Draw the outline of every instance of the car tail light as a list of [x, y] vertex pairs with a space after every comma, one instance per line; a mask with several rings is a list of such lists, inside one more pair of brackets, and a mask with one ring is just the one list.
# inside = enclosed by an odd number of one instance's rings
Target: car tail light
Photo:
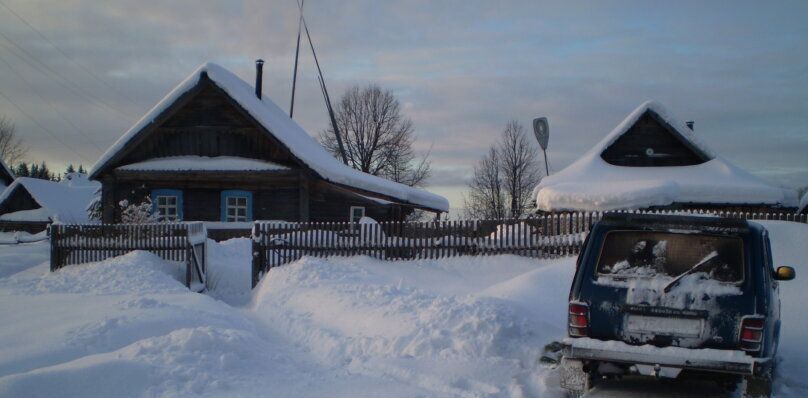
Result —
[[744, 351], [755, 352], [759, 352], [762, 347], [765, 319], [762, 317], [753, 316], [755, 317], [746, 317], [742, 318], [740, 330], [740, 346]]
[[568, 333], [570, 337], [583, 337], [588, 336], [589, 320], [589, 308], [587, 304], [578, 302], [572, 302], [569, 304], [568, 327]]

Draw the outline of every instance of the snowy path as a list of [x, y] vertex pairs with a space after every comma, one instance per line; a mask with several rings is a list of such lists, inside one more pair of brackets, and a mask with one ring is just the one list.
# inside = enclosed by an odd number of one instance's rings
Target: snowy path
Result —
[[[249, 240], [241, 239], [210, 245], [212, 291], [207, 295], [190, 293], [175, 278], [180, 269], [145, 252], [136, 252], [100, 263], [71, 267], [52, 274], [47, 271], [47, 244], [0, 246], [0, 396], [243, 396], [560, 397], [556, 371], [536, 362], [545, 344], [563, 336], [569, 285], [575, 260], [543, 261], [507, 256], [386, 263], [363, 257], [320, 259], [308, 258], [272, 271], [253, 293], [249, 289]], [[783, 285], [783, 323], [780, 371], [775, 388], [777, 397], [808, 396], [808, 350], [804, 332], [808, 327], [808, 292], [802, 280], [808, 277], [808, 226], [785, 223], [766, 223], [772, 233], [776, 264], [796, 266], [799, 279]], [[694, 390], [705, 397], [723, 396], [719, 390], [674, 383], [648, 381], [601, 385], [591, 396], [693, 396]]]

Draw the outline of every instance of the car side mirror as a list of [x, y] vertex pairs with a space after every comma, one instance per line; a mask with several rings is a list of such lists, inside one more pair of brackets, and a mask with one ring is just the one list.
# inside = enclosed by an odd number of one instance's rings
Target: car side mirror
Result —
[[784, 281], [789, 280], [793, 280], [796, 275], [794, 268], [786, 266], [782, 266], [777, 268], [774, 276], [776, 280], [780, 280]]

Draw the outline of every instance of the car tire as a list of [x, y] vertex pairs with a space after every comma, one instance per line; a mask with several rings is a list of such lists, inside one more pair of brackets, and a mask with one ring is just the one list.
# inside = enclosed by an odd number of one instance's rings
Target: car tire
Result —
[[770, 398], [772, 393], [772, 380], [770, 376], [746, 376], [743, 380], [743, 398]]

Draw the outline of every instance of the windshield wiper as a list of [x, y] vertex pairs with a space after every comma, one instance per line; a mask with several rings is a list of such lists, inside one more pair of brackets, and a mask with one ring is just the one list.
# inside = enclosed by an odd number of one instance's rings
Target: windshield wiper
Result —
[[684, 277], [693, 273], [703, 265], [707, 263], [718, 256], [718, 252], [713, 251], [700, 261], [689, 269], [677, 277], [666, 285], [663, 290], [666, 294], [670, 291], [672, 287], [678, 284], [682, 279]]

